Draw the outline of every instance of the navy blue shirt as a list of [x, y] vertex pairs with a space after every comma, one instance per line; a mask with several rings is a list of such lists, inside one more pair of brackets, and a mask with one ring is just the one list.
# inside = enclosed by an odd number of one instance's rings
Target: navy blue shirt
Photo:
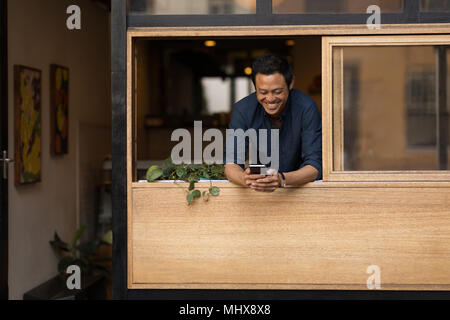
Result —
[[[298, 170], [306, 165], [310, 165], [316, 168], [319, 172], [317, 180], [322, 179], [322, 145], [321, 118], [315, 101], [307, 95], [296, 89], [291, 89], [289, 95], [287, 102], [280, 119], [279, 142], [279, 172], [288, 172]], [[229, 129], [242, 129], [245, 131], [251, 128], [256, 130], [263, 129], [268, 129], [269, 134], [268, 145], [268, 154], [270, 154], [270, 129], [278, 129], [270, 119], [263, 107], [257, 100], [256, 92], [235, 103]], [[245, 149], [248, 150], [248, 142]], [[234, 162], [238, 163], [236, 157]]]

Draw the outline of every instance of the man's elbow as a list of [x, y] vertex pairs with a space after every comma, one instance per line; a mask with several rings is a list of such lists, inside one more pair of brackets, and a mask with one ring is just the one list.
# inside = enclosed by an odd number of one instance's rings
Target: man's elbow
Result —
[[312, 182], [319, 179], [320, 178], [319, 175], [320, 177], [320, 172], [317, 168], [313, 167], [312, 166], [313, 170], [312, 178], [311, 182]]
[[320, 178], [320, 170], [314, 166], [310, 164], [307, 164], [309, 165], [304, 166], [308, 168], [307, 177], [308, 182], [312, 182]]
[[225, 163], [225, 168], [224, 172], [227, 179], [231, 182], [238, 185], [242, 186], [246, 186], [244, 176], [245, 173], [241, 166], [234, 163], [227, 163], [226, 165]]

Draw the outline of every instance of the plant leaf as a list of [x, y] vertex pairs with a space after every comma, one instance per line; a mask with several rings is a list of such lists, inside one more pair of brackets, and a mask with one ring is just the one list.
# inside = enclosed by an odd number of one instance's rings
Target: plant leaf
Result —
[[194, 198], [193, 194], [192, 193], [188, 193], [186, 197], [188, 204], [191, 204], [193, 202]]
[[175, 166], [172, 161], [171, 156], [164, 161], [162, 168], [163, 172], [163, 176], [166, 178], [170, 178], [171, 175], [175, 169]]
[[80, 258], [84, 258], [88, 259], [96, 253], [101, 243], [101, 240], [97, 238], [89, 242], [84, 243], [77, 246], [76, 249], [79, 250], [80, 254]]
[[201, 196], [201, 192], [198, 190], [194, 190], [192, 193], [193, 197], [196, 198], [200, 197]]
[[170, 170], [174, 168], [175, 166], [172, 161], [172, 160], [170, 156], [164, 161], [162, 169], [165, 170]]
[[209, 193], [213, 196], [218, 196], [220, 192], [220, 191], [219, 187], [215, 186], [209, 188]]
[[102, 241], [110, 245], [112, 245], [113, 237], [112, 230], [109, 230], [109, 231], [105, 233], [102, 239]]
[[56, 251], [60, 250], [68, 252], [69, 251], [68, 246], [68, 244], [62, 241], [59, 237], [56, 231], [55, 230], [54, 236], [54, 240], [49, 241], [50, 244], [52, 248]]
[[79, 239], [80, 239], [84, 232], [86, 228], [86, 225], [83, 225], [77, 230], [72, 240], [71, 251], [74, 250]]
[[186, 168], [182, 166], [178, 166], [176, 169], [176, 173], [179, 178], [183, 178], [186, 174], [187, 172]]
[[147, 170], [146, 174], [146, 178], [148, 182], [150, 182], [154, 181], [163, 175], [163, 170], [158, 167], [159, 166], [153, 165]]

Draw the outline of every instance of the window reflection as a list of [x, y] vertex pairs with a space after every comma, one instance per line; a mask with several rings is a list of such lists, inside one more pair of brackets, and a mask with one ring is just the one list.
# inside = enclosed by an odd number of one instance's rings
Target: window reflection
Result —
[[291, 13], [361, 13], [365, 14], [370, 5], [379, 5], [382, 13], [392, 13], [401, 12], [403, 8], [403, 0], [273, 0], [272, 4], [273, 8], [273, 13], [282, 13], [286, 14]]
[[420, 10], [422, 11], [429, 12], [450, 11], [450, 0], [421, 0], [420, 5]]
[[251, 79], [248, 77], [204, 77], [201, 80], [203, 94], [204, 104], [203, 114], [210, 115], [220, 113], [229, 113], [232, 105], [236, 102], [249, 95], [253, 90]]
[[128, 9], [129, 13], [138, 14], [184, 15], [195, 14], [251, 14], [256, 12], [256, 0], [176, 0], [128, 0]]
[[[334, 154], [344, 153], [343, 164], [338, 163], [339, 159], [335, 159], [335, 170], [356, 171], [391, 170], [445, 170], [450, 167], [450, 162], [448, 141], [449, 133], [449, 104], [448, 85], [450, 81], [447, 69], [447, 105], [445, 110], [437, 111], [437, 48], [432, 46], [398, 46], [394, 47], [347, 47], [334, 49], [334, 88], [342, 87], [343, 91], [335, 90], [334, 109], [334, 137], [340, 136], [339, 112], [343, 112], [343, 150], [339, 150], [339, 141], [334, 141]], [[438, 155], [446, 150], [447, 166], [439, 165]], [[441, 129], [437, 131], [437, 123], [440, 123]], [[447, 61], [450, 54], [447, 50]], [[437, 145], [445, 142], [445, 146]]]

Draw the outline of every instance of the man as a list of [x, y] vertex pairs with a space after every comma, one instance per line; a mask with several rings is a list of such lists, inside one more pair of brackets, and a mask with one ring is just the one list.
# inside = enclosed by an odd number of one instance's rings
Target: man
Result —
[[235, 104], [229, 128], [247, 130], [251, 128], [256, 130], [263, 129], [279, 129], [279, 166], [278, 173], [266, 176], [258, 174], [250, 174], [249, 167], [245, 170], [235, 161], [225, 163], [225, 174], [230, 181], [236, 184], [249, 187], [255, 191], [264, 192], [272, 192], [278, 188], [286, 185], [297, 186], [322, 178], [322, 163], [321, 118], [314, 100], [298, 90], [293, 88], [294, 80], [292, 69], [288, 61], [283, 57], [269, 53], [258, 58], [253, 64], [252, 79], [255, 86], [256, 92], [241, 100]]

